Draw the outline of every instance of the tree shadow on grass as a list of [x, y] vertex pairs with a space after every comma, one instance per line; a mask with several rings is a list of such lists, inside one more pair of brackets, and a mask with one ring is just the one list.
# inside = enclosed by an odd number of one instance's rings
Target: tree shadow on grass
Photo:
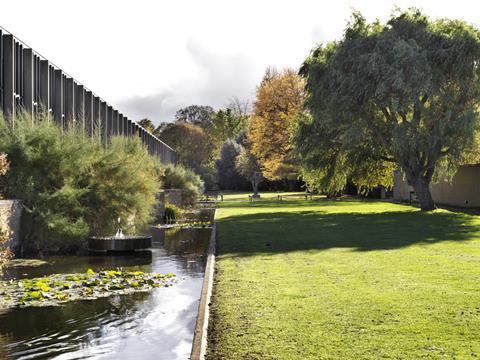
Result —
[[479, 227], [474, 216], [449, 212], [437, 213], [406, 212], [398, 211], [371, 213], [330, 213], [318, 211], [302, 211], [300, 212], [281, 212], [259, 213], [227, 217], [218, 221], [218, 249], [220, 255], [247, 256], [263, 253], [279, 253], [312, 250], [324, 250], [334, 248], [349, 248], [355, 251], [388, 250], [401, 248], [416, 244], [432, 244], [448, 241], [469, 241], [479, 236]]
[[272, 198], [263, 198], [250, 202], [244, 199], [240, 199], [228, 200], [221, 203], [221, 207], [225, 209], [233, 209], [241, 207], [256, 208], [266, 208], [279, 207], [283, 208], [302, 207], [312, 206], [333, 207], [343, 207], [354, 206], [360, 204], [375, 203], [380, 204], [384, 204], [385, 202], [374, 199], [357, 198], [351, 197], [352, 198], [334, 200], [323, 197], [305, 200], [302, 196], [295, 198], [288, 198], [283, 200], [279, 200]]

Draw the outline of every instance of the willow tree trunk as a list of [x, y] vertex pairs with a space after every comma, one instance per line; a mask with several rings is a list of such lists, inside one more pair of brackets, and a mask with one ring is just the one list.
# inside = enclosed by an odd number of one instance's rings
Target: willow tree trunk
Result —
[[413, 181], [411, 185], [414, 187], [415, 193], [419, 201], [421, 210], [424, 211], [430, 211], [435, 209], [435, 205], [429, 188], [430, 181], [423, 176], [419, 176], [418, 178]]

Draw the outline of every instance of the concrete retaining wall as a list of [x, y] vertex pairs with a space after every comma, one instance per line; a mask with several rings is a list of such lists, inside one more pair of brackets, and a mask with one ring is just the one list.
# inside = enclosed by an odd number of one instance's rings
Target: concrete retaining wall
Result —
[[157, 200], [154, 211], [156, 221], [162, 222], [165, 212], [165, 194], [162, 190], [162, 192], [157, 193], [156, 200]]
[[174, 205], [180, 207], [182, 206], [182, 190], [178, 189], [166, 189], [165, 191], [164, 189], [165, 199], [165, 203], [168, 204]]
[[[454, 176], [451, 182], [445, 181], [429, 185], [434, 202], [439, 204], [462, 207], [480, 207], [480, 189], [479, 185], [480, 175], [480, 165], [461, 166], [458, 171]], [[394, 171], [394, 200], [409, 201], [410, 193], [413, 189], [407, 184], [406, 180], [400, 171]]]
[[0, 228], [5, 231], [6, 231], [9, 236], [9, 241], [7, 245], [14, 250], [17, 250], [21, 245], [20, 229], [21, 221], [21, 216], [23, 208], [21, 200], [0, 200]]

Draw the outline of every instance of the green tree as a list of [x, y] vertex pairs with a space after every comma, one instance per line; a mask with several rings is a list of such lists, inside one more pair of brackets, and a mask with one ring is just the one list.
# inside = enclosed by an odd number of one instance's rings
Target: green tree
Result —
[[259, 197], [258, 190], [259, 183], [263, 180], [263, 176], [260, 165], [255, 157], [248, 148], [244, 148], [241, 152], [236, 159], [236, 168], [237, 172], [243, 176], [251, 182], [254, 197]]
[[195, 171], [199, 174], [202, 174], [204, 168], [212, 165], [212, 157], [214, 146], [212, 143], [210, 138], [201, 127], [190, 123], [181, 122], [177, 122], [172, 125], [165, 128], [160, 135], [160, 139], [174, 148], [177, 154], [177, 159], [179, 163]]
[[221, 144], [230, 139], [235, 139], [246, 127], [248, 120], [248, 115], [244, 114], [238, 114], [234, 112], [230, 107], [225, 109], [221, 109], [216, 112], [212, 119], [212, 127], [210, 133], [215, 142]]
[[236, 167], [236, 160], [239, 155], [243, 151], [243, 147], [239, 144], [232, 140], [228, 140], [223, 143], [220, 152], [220, 156], [215, 162], [217, 173], [217, 180], [218, 184], [221, 189], [235, 190], [239, 190], [245, 186], [245, 177], [240, 174], [239, 173]]
[[169, 127], [174, 125], [174, 123], [172, 122], [161, 122], [155, 129], [153, 133], [155, 136], [160, 137], [161, 133], [166, 129]]
[[165, 167], [163, 176], [161, 177], [162, 183], [162, 187], [165, 189], [182, 189], [182, 206], [187, 207], [193, 207], [201, 194], [204, 192], [204, 184], [200, 177], [195, 172], [180, 165], [169, 165]]
[[151, 120], [147, 118], [145, 118], [139, 121], [138, 120], [138, 125], [142, 126], [146, 131], [153, 134], [155, 130], [155, 126]]
[[[300, 156], [305, 164], [312, 160], [311, 150], [318, 158], [320, 176], [326, 176], [343, 181], [345, 159], [355, 159], [356, 163], [349, 163], [352, 172], [361, 173], [371, 167], [375, 171], [388, 168], [387, 162], [401, 167], [409, 184], [414, 187], [422, 210], [432, 210], [434, 205], [429, 189], [429, 185], [439, 165], [456, 166], [462, 161], [467, 151], [472, 148], [478, 128], [478, 111], [480, 96], [480, 32], [476, 28], [461, 21], [444, 19], [432, 21], [416, 9], [392, 15], [386, 24], [375, 22], [369, 25], [359, 13], [355, 13], [341, 40], [316, 48], [303, 64], [300, 73], [305, 79], [308, 96], [306, 105], [312, 116], [312, 121], [301, 121], [297, 131], [296, 143], [305, 153]], [[320, 152], [315, 149], [316, 144], [329, 151]], [[380, 174], [379, 184], [384, 174]]]
[[215, 113], [214, 109], [210, 106], [191, 105], [177, 111], [175, 115], [175, 120], [178, 122], [184, 122], [199, 126], [205, 130], [210, 129], [212, 124], [212, 119]]

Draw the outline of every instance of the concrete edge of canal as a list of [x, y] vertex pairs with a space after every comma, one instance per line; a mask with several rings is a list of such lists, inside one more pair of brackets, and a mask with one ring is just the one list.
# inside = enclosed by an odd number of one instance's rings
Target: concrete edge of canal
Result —
[[214, 220], [207, 255], [207, 259], [204, 278], [200, 298], [198, 311], [190, 359], [195, 360], [203, 360], [205, 357], [207, 347], [208, 337], [209, 308], [213, 289], [214, 273], [215, 267], [216, 232], [216, 223]]

